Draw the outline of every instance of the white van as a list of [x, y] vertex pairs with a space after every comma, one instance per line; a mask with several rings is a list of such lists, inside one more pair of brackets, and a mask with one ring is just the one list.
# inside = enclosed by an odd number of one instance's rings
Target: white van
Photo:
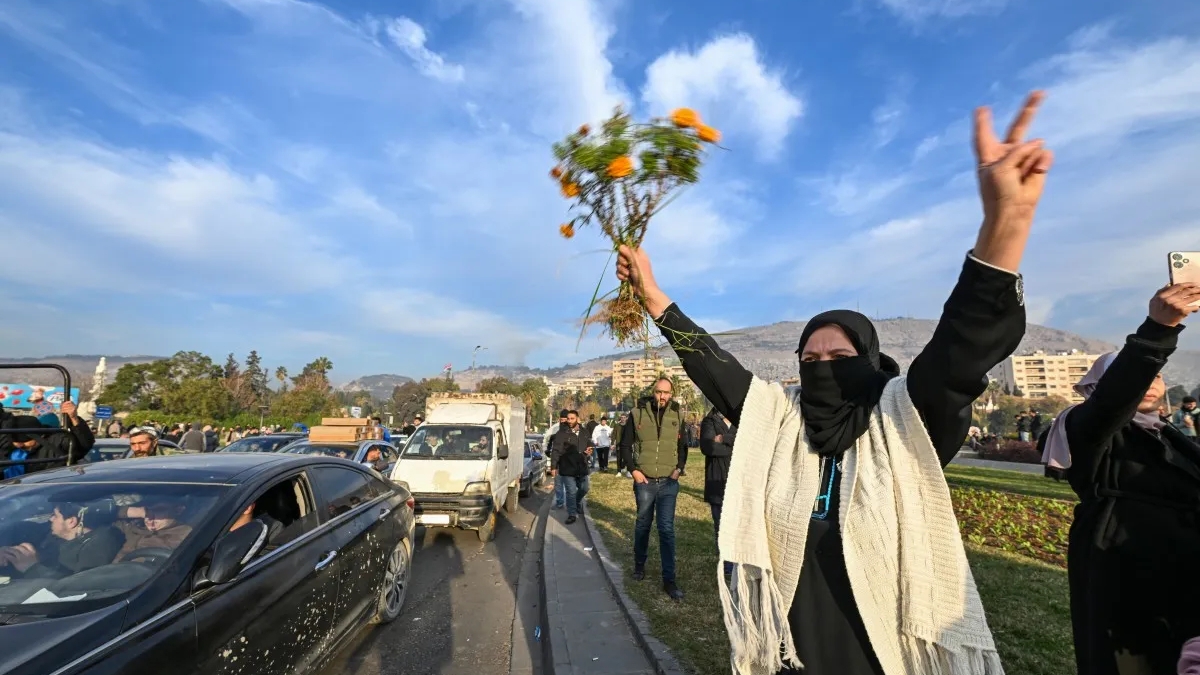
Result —
[[392, 472], [391, 479], [407, 484], [414, 498], [417, 523], [427, 526], [443, 526], [477, 530], [480, 541], [490, 541], [494, 535], [496, 514], [502, 507], [511, 513], [517, 509], [524, 460], [523, 456], [526, 416], [524, 404], [519, 398], [503, 394], [438, 393], [427, 398], [425, 421], [408, 440]]

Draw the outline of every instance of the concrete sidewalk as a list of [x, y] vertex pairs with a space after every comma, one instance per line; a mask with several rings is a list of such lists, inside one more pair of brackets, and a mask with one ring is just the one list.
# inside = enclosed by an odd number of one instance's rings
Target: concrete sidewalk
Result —
[[555, 510], [547, 517], [543, 553], [543, 573], [548, 631], [554, 675], [649, 675], [656, 672], [628, 622], [601, 568], [601, 564], [583, 519], [569, 526], [564, 525], [565, 510]]

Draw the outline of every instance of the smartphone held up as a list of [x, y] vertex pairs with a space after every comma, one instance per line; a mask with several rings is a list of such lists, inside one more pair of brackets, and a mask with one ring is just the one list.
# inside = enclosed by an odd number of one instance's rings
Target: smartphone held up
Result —
[[[1168, 254], [1168, 260], [1171, 286], [1182, 283], [1191, 283], [1200, 285], [1200, 251], [1173, 251]], [[1194, 306], [1200, 306], [1200, 300], [1190, 304]]]

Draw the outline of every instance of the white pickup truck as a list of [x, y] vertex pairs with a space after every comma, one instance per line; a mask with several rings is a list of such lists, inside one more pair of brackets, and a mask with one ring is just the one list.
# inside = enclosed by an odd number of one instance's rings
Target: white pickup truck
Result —
[[523, 455], [526, 415], [524, 404], [519, 398], [502, 394], [444, 393], [430, 395], [427, 400], [425, 421], [409, 438], [392, 472], [392, 479], [407, 484], [415, 500], [416, 523], [423, 525], [476, 529], [481, 542], [493, 539], [497, 512], [504, 507], [511, 513], [517, 509], [524, 459]]

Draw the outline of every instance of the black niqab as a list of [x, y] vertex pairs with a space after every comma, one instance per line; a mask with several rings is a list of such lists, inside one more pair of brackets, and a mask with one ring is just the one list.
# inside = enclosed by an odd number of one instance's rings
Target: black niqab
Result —
[[880, 352], [877, 333], [871, 321], [860, 313], [847, 310], [834, 310], [814, 316], [805, 326], [797, 353], [802, 354], [805, 345], [816, 330], [831, 325], [840, 326], [858, 352], [858, 356], [828, 361], [800, 362], [799, 368], [801, 380], [800, 405], [810, 446], [821, 455], [835, 455], [849, 448], [868, 428], [871, 411], [878, 404], [887, 381], [900, 374], [898, 364], [890, 357]]

